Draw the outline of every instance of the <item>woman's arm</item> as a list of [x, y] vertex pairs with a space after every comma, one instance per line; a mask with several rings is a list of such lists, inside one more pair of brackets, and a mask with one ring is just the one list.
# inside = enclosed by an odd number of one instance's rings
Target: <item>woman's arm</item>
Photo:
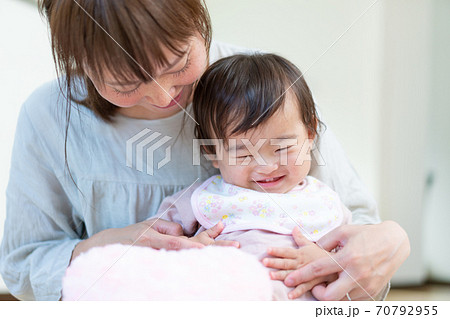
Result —
[[377, 300], [393, 275], [409, 255], [410, 247], [408, 237], [403, 229], [396, 223], [392, 221], [386, 221], [380, 224], [372, 225], [344, 225], [327, 234], [318, 241], [318, 245], [329, 251], [336, 247], [342, 247], [331, 259], [327, 256], [312, 262], [302, 268], [294, 271], [286, 277], [285, 282], [287, 286], [296, 286], [303, 282], [309, 281], [315, 278], [335, 273], [339, 274], [338, 279], [327, 286], [318, 286], [313, 289], [314, 296], [320, 300], [340, 300], [346, 298], [347, 292], [352, 300]]
[[339, 278], [325, 289], [322, 285], [312, 290], [316, 298], [323, 300], [338, 300], [346, 297], [345, 293], [350, 293], [352, 300], [365, 299], [376, 299], [380, 297], [380, 293], [388, 287], [389, 281], [395, 272], [409, 255], [410, 247], [407, 234], [396, 222], [386, 222], [379, 224], [380, 220], [375, 201], [369, 193], [351, 164], [342, 147], [331, 130], [327, 128], [326, 130], [322, 130], [316, 143], [317, 149], [313, 151], [313, 160], [310, 174], [322, 181], [336, 191], [344, 204], [352, 213], [352, 222], [360, 225], [347, 225], [339, 227], [322, 238], [319, 242], [326, 249], [330, 251], [338, 246], [343, 246], [336, 255], [336, 262], [329, 257], [325, 257], [291, 273], [286, 279], [285, 284], [293, 287], [303, 282], [307, 282], [318, 277], [338, 272]]
[[82, 253], [87, 251], [93, 247], [104, 246], [110, 244], [120, 243], [126, 245], [146, 246], [157, 249], [176, 250], [191, 248], [203, 248], [203, 244], [191, 241], [184, 237], [182, 227], [177, 223], [161, 219], [151, 219], [122, 228], [115, 228], [102, 231], [85, 240], [79, 242], [74, 249], [70, 261], [72, 261]]
[[193, 241], [187, 239], [187, 235], [192, 236], [198, 228], [198, 224], [193, 214], [185, 213], [190, 211], [190, 196], [198, 183], [187, 188], [182, 190], [175, 194], [164, 199], [160, 206], [156, 215], [150, 219], [123, 228], [109, 229], [100, 232], [94, 235], [90, 238], [79, 243], [75, 248], [72, 257], [73, 260], [79, 255], [93, 247], [116, 243], [121, 243], [127, 245], [148, 246], [157, 249], [176, 250], [188, 248], [202, 248], [203, 244]]
[[107, 229], [87, 239], [83, 215], [71, 201], [80, 197], [78, 191], [69, 177], [55, 171], [54, 164], [63, 151], [64, 144], [57, 142], [55, 152], [48, 142], [60, 132], [53, 131], [52, 127], [46, 123], [36, 128], [28, 111], [36, 112], [36, 97], [29, 103], [25, 103], [20, 113], [16, 133], [11, 163], [10, 178], [7, 190], [7, 212], [0, 254], [0, 270], [3, 278], [11, 293], [20, 299], [31, 300], [59, 300], [61, 296], [61, 281], [71, 260], [91, 247], [104, 245], [110, 243], [134, 243], [159, 248], [174, 249], [188, 247], [202, 247], [202, 245], [176, 236], [182, 233], [181, 226], [163, 220], [152, 224], [147, 221], [119, 229]]
[[[279, 270], [273, 271], [270, 274], [271, 279], [284, 281], [288, 275], [297, 269], [323, 257], [330, 256], [335, 253], [327, 252], [303, 236], [299, 227], [294, 227], [292, 234], [293, 238], [298, 248], [284, 247], [269, 247], [267, 252], [270, 257], [264, 258], [262, 261], [265, 266]], [[315, 286], [319, 284], [331, 282], [337, 279], [337, 275], [335, 274], [316, 277], [309, 281], [302, 282], [290, 291], [289, 296], [288, 294], [289, 299], [295, 299], [310, 290]]]
[[5, 226], [0, 255], [0, 267], [2, 276], [11, 293], [20, 299], [31, 300], [56, 300], [60, 299], [61, 280], [69, 263], [73, 248], [80, 242], [85, 229], [83, 222], [72, 209], [70, 202], [51, 166], [46, 149], [41, 137], [49, 132], [36, 131], [27, 113], [27, 105], [24, 105], [19, 115], [12, 155], [10, 177], [6, 193], [7, 201]]
[[196, 188], [200, 186], [202, 182], [197, 182], [189, 187], [180, 191], [177, 193], [164, 199], [156, 215], [152, 220], [155, 220], [167, 222], [173, 222], [180, 226], [181, 232], [180, 236], [188, 236], [190, 242], [196, 243], [207, 246], [207, 245], [230, 246], [239, 248], [239, 243], [235, 241], [221, 240], [214, 240], [220, 234], [224, 228], [224, 225], [220, 222], [214, 226], [203, 231], [199, 232], [201, 228], [193, 212], [191, 202], [191, 197]]

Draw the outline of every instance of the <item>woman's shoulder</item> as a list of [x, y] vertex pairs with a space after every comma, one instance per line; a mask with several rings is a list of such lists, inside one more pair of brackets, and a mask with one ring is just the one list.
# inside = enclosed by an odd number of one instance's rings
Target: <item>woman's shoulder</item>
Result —
[[45, 110], [52, 109], [54, 104], [57, 103], [58, 99], [61, 94], [59, 87], [58, 78], [53, 80], [45, 83], [36, 88], [26, 100], [23, 105], [23, 106], [30, 115], [33, 113], [40, 113]]
[[87, 108], [68, 100], [64, 91], [59, 84], [63, 84], [64, 78], [58, 78], [43, 84], [34, 90], [30, 96], [26, 99], [22, 106], [21, 115], [26, 116], [31, 123], [37, 127], [42, 126], [46, 128], [49, 128], [54, 125], [60, 127], [64, 127], [66, 122], [68, 108], [70, 108], [72, 114], [78, 116], [82, 114], [86, 117], [92, 117], [93, 113]]

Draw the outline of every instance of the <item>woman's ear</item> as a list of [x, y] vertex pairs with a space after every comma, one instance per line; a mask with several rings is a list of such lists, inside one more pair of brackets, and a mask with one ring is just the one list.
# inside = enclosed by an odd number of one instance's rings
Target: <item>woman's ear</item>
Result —
[[212, 160], [212, 164], [214, 168], [215, 167], [217, 170], [219, 168], [218, 161], [216, 160]]

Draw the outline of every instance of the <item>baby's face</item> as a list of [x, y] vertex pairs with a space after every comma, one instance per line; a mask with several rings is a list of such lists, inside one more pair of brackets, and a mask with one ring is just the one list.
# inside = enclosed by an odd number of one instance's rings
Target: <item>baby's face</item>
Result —
[[267, 121], [262, 125], [243, 134], [233, 136], [228, 139], [228, 145], [222, 148], [222, 154], [217, 154], [218, 159], [213, 162], [215, 167], [220, 169], [221, 174], [226, 182], [237, 186], [262, 192], [279, 193], [284, 193], [289, 191], [301, 182], [308, 174], [311, 162], [310, 153], [313, 140], [309, 135], [301, 120], [296, 100], [292, 98], [292, 93], [287, 92], [284, 106]]

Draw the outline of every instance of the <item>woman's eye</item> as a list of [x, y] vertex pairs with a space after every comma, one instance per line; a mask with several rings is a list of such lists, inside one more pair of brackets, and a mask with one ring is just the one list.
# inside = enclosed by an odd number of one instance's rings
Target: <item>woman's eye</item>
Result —
[[137, 91], [139, 87], [136, 87], [135, 89], [128, 91], [121, 91], [114, 88], [113, 89], [114, 91], [117, 95], [130, 96]]
[[179, 76], [183, 73], [187, 71], [188, 67], [189, 68], [191, 64], [191, 59], [188, 57], [186, 61], [186, 63], [184, 67], [180, 70], [174, 73], [174, 76], [178, 77]]

